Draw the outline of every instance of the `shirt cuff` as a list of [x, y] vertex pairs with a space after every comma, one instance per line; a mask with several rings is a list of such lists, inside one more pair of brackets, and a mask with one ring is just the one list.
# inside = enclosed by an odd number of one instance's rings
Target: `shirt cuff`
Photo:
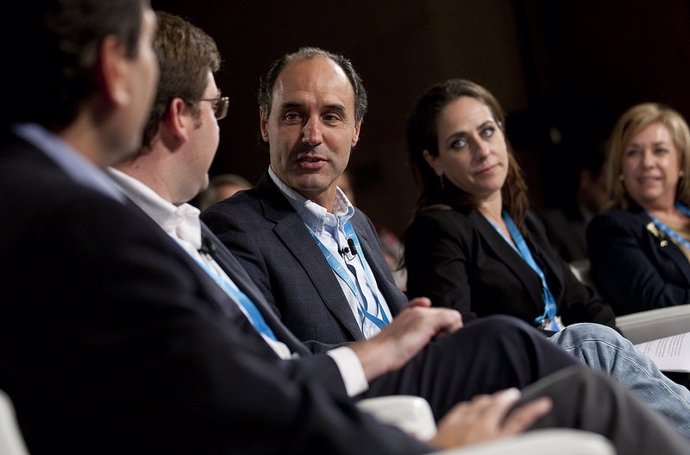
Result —
[[337, 366], [342, 377], [348, 396], [352, 397], [368, 390], [369, 385], [364, 372], [362, 365], [354, 351], [348, 347], [343, 346], [327, 351], [327, 354], [333, 359]]

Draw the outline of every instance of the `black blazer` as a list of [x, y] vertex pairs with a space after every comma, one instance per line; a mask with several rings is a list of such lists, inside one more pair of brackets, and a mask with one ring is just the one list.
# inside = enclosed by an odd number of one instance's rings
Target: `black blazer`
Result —
[[[123, 204], [72, 180], [39, 150], [13, 136], [0, 137], [0, 216], [3, 225], [0, 240], [0, 264], [3, 275], [0, 308], [0, 386], [8, 392], [16, 407], [19, 423], [31, 453], [72, 453], [215, 453], [426, 453], [431, 449], [393, 427], [385, 426], [356, 411], [346, 392], [336, 365], [327, 355], [305, 355], [291, 362], [279, 359], [219, 288], [169, 236], [133, 204]], [[239, 270], [232, 278], [259, 302], [261, 297]]]
[[[409, 297], [428, 296], [434, 305], [451, 307], [460, 311], [465, 321], [494, 314], [506, 314], [515, 316], [533, 325], [535, 319], [544, 313], [541, 279], [519, 254], [511, 247], [482, 215], [475, 211], [438, 210], [427, 211], [415, 217], [405, 235], [405, 261], [408, 271], [408, 293]], [[566, 325], [578, 322], [596, 322], [611, 326], [615, 325], [614, 315], [610, 307], [589, 287], [580, 283], [549, 243], [540, 221], [532, 214], [528, 214], [525, 223], [527, 232], [525, 239], [535, 260], [545, 274], [547, 282], [558, 306], [558, 313]]]
[[[363, 335], [356, 322], [346, 298], [336, 277], [300, 217], [266, 172], [254, 188], [237, 194], [206, 209], [201, 215], [202, 219], [239, 260], [262, 292], [266, 300], [272, 304], [282, 320], [298, 338], [305, 341], [315, 352], [335, 345], [363, 339]], [[394, 317], [408, 300], [396, 286], [384, 258], [376, 231], [370, 220], [357, 209], [351, 220], [376, 281]]]
[[657, 308], [690, 303], [690, 263], [678, 246], [653, 225], [645, 211], [639, 208], [628, 210], [615, 210], [598, 215], [591, 221], [587, 231], [587, 237], [591, 266], [592, 279], [604, 298], [610, 302], [617, 314], [622, 315]]

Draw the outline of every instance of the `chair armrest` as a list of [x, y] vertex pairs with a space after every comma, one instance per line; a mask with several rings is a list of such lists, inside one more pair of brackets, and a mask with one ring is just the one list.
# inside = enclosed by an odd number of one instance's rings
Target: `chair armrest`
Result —
[[476, 444], [463, 448], [440, 451], [428, 455], [551, 455], [556, 452], [560, 455], [615, 455], [615, 450], [612, 444], [602, 436], [594, 433], [579, 430], [565, 429], [541, 429], [519, 435], [485, 443]]
[[[690, 332], [690, 303], [676, 306], [656, 309], [616, 317], [616, 325], [621, 331], [633, 344], [637, 344], [683, 333]], [[596, 290], [590, 275], [590, 259], [582, 259], [569, 263], [570, 268], [578, 280]]]
[[16, 417], [13, 405], [10, 399], [4, 391], [0, 390], [0, 454], [7, 455], [28, 455], [27, 449], [24, 443], [23, 437], [16, 421]]
[[637, 344], [657, 339], [680, 334], [686, 332], [690, 332], [690, 304], [683, 304], [683, 305], [661, 308], [620, 316], [616, 318], [616, 324], [626, 338], [628, 338], [633, 344]]
[[411, 434], [422, 440], [428, 440], [436, 434], [436, 424], [430, 407], [427, 401], [423, 398], [417, 396], [403, 395], [391, 395], [360, 400], [357, 405], [360, 410], [370, 413], [383, 422], [397, 426]]
[[[609, 441], [600, 435], [586, 431], [569, 429], [542, 429], [498, 440], [475, 444], [463, 448], [438, 451], [428, 455], [552, 455], [556, 447], [559, 455], [615, 455], [614, 447]], [[436, 432], [436, 424], [428, 402], [421, 397], [406, 395], [370, 398], [359, 401], [357, 405], [362, 411], [369, 412], [383, 422], [397, 426], [423, 440], [433, 437]]]

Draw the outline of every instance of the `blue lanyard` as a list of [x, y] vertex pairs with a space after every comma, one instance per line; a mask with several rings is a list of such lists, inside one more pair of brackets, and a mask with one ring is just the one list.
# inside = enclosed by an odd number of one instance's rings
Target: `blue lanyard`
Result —
[[521, 233], [508, 213], [504, 209], [502, 212], [502, 218], [506, 224], [508, 230], [515, 243], [515, 248], [510, 240], [506, 238], [504, 234], [493, 222], [489, 221], [501, 236], [513, 247], [535, 272], [540, 278], [542, 285], [542, 291], [545, 310], [543, 314], [535, 319], [535, 324], [540, 325], [548, 318], [549, 324], [548, 330], [559, 331], [560, 329], [556, 321], [557, 305], [547, 283], [543, 272], [534, 259]]
[[197, 262], [232, 299], [242, 305], [246, 311], [253, 326], [261, 333], [273, 340], [278, 341], [276, 336], [268, 325], [258, 309], [251, 299], [236, 286], [234, 282], [223, 277], [203, 262], [196, 257], [192, 256]]
[[[647, 212], [653, 223], [667, 235], [672, 238], [678, 243], [690, 251], [690, 242], [684, 238], [653, 215]], [[690, 216], [690, 209], [681, 203], [677, 203], [676, 208], [686, 216]]]
[[314, 233], [310, 228], [309, 230], [310, 234], [317, 244], [332, 270], [344, 281], [356, 297], [358, 302], [358, 311], [361, 317], [375, 324], [380, 330], [390, 323], [388, 318], [377, 296], [377, 292], [372, 285], [374, 282], [372, 273], [363, 255], [362, 249], [354, 230], [348, 220], [343, 227], [348, 238], [353, 240], [358, 253], [356, 255], [365, 271], [367, 283], [371, 290], [376, 303], [377, 313], [381, 315], [380, 318], [369, 312], [367, 302], [358, 285], [353, 281], [352, 277]]

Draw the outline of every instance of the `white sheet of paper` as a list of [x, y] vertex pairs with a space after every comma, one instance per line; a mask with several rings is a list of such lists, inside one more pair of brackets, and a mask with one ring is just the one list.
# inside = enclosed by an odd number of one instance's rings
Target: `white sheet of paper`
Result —
[[658, 339], [634, 345], [637, 350], [651, 358], [656, 364], [660, 370], [672, 372], [690, 372], [690, 332], [680, 334]]

